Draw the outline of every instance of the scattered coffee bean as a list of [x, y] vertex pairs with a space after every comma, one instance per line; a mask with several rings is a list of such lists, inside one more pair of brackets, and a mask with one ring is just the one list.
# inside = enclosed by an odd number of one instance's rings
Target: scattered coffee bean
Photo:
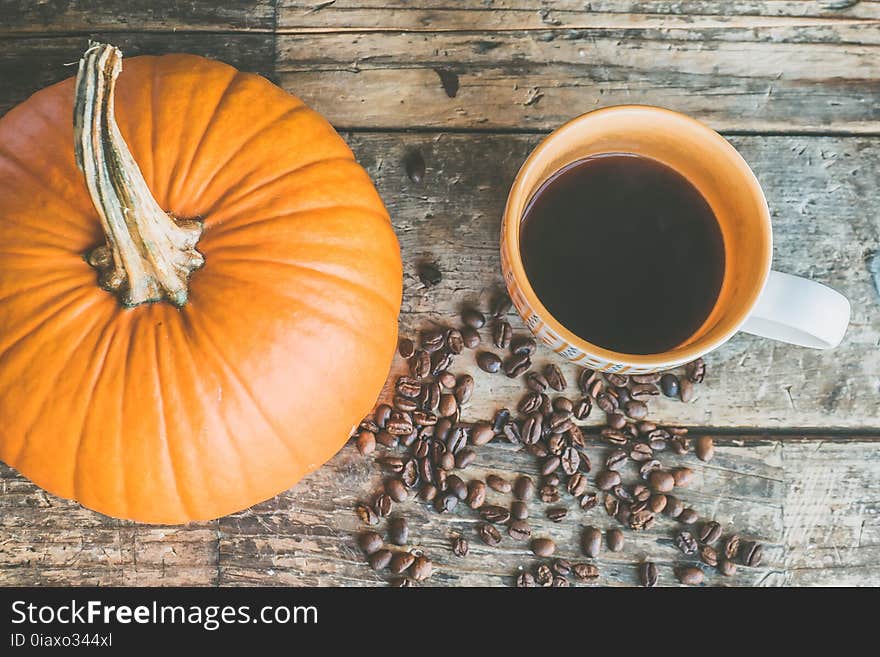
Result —
[[700, 560], [707, 565], [714, 567], [718, 565], [718, 558], [717, 551], [709, 545], [702, 545], [699, 549]]
[[603, 505], [608, 515], [613, 517], [617, 515], [620, 509], [620, 503], [618, 499], [611, 494], [606, 494], [604, 498]]
[[454, 539], [452, 543], [452, 550], [454, 555], [461, 558], [466, 557], [469, 551], [469, 543], [467, 539], [463, 537], [459, 536]]
[[445, 336], [445, 344], [450, 353], [456, 355], [461, 354], [464, 348], [464, 339], [460, 330], [455, 328], [453, 328], [448, 330]]
[[533, 498], [535, 491], [535, 485], [531, 477], [525, 475], [521, 475], [515, 481], [513, 489], [514, 495], [517, 499], [527, 501]]
[[546, 514], [547, 518], [553, 522], [560, 522], [566, 517], [567, 513], [567, 509], [564, 507], [554, 507], [546, 509]]
[[400, 479], [392, 478], [385, 481], [385, 488], [386, 492], [391, 499], [396, 502], [404, 502], [408, 497], [408, 493], [406, 487]]
[[467, 447], [462, 449], [455, 454], [455, 467], [458, 469], [465, 469], [476, 460], [476, 452], [472, 449]]
[[508, 526], [508, 533], [511, 538], [518, 541], [527, 541], [531, 536], [531, 529], [528, 523], [524, 520], [512, 520]]
[[724, 576], [732, 576], [736, 574], [737, 568], [734, 562], [725, 558], [719, 560], [717, 568], [720, 573]]
[[389, 570], [394, 574], [401, 574], [411, 567], [415, 560], [415, 556], [408, 552], [399, 551], [393, 554], [393, 555], [388, 566]]
[[447, 371], [442, 371], [437, 377], [437, 382], [444, 388], [448, 390], [453, 389], [456, 385], [456, 378], [451, 372]]
[[723, 545], [723, 551], [726, 557], [730, 560], [736, 559], [739, 554], [741, 545], [741, 539], [739, 535], [733, 534], [726, 539]]
[[621, 552], [624, 546], [624, 533], [619, 529], [613, 528], [608, 530], [606, 536], [606, 540], [609, 550], [613, 552]]
[[557, 503], [560, 499], [559, 491], [557, 486], [548, 484], [541, 487], [539, 494], [540, 499], [544, 502], [550, 504]]
[[411, 375], [417, 379], [422, 379], [428, 376], [431, 372], [431, 357], [428, 352], [421, 349], [416, 351], [409, 361]]
[[567, 482], [567, 489], [570, 494], [575, 497], [579, 497], [586, 492], [588, 485], [587, 477], [582, 472], [574, 472], [569, 478]]
[[431, 577], [433, 573], [433, 563], [426, 555], [421, 555], [416, 557], [410, 568], [410, 576], [416, 581], [423, 581]]
[[478, 525], [477, 530], [478, 537], [487, 545], [494, 547], [498, 545], [502, 540], [499, 531], [491, 524], [485, 523]]
[[474, 329], [480, 329], [486, 324], [486, 318], [482, 313], [473, 308], [466, 308], [462, 313], [461, 318], [465, 325]]
[[756, 542], [747, 542], [742, 549], [742, 560], [743, 564], [749, 567], [758, 567], [762, 561], [763, 551], [763, 546]]
[[697, 360], [693, 361], [685, 366], [686, 373], [689, 380], [694, 383], [701, 383], [704, 381], [706, 368], [703, 358], [698, 358]]
[[566, 588], [571, 586], [569, 582], [566, 578], [556, 575], [558, 576], [554, 576], [551, 587], [555, 588]]
[[358, 450], [361, 455], [367, 455], [373, 452], [376, 447], [376, 435], [369, 431], [362, 430], [358, 434], [356, 445]]
[[535, 587], [536, 583], [535, 578], [530, 572], [524, 572], [519, 574], [516, 580], [516, 586], [519, 588], [528, 588]]
[[677, 519], [682, 523], [688, 525], [694, 524], [698, 520], [699, 516], [697, 512], [692, 508], [688, 507], [683, 510], [679, 515]]
[[695, 537], [690, 532], [682, 531], [674, 539], [674, 544], [683, 554], [690, 556], [694, 555], [698, 552], [699, 545]]
[[358, 518], [365, 524], [371, 526], [378, 524], [379, 520], [378, 514], [370, 507], [364, 504], [357, 504], [355, 508]]
[[607, 414], [611, 414], [617, 409], [618, 405], [617, 399], [613, 396], [606, 392], [603, 392], [596, 397], [596, 403], [602, 411]]
[[680, 390], [679, 380], [677, 376], [670, 373], [665, 373], [660, 380], [660, 384], [662, 392], [666, 397], [675, 398], [679, 396]]
[[503, 361], [503, 369], [506, 375], [510, 378], [515, 378], [521, 375], [530, 369], [532, 364], [530, 357], [525, 354], [514, 354]]
[[502, 506], [496, 505], [483, 505], [479, 510], [481, 518], [487, 522], [495, 524], [502, 524], [508, 521], [510, 517], [510, 513], [508, 509]]
[[656, 493], [651, 495], [648, 501], [648, 507], [653, 513], [657, 514], [662, 512], [666, 509], [668, 501], [667, 496], [661, 493]]
[[584, 420], [590, 415], [592, 408], [592, 400], [588, 397], [584, 397], [574, 404], [572, 412], [575, 419], [580, 420]]
[[597, 558], [601, 550], [601, 531], [595, 527], [589, 526], [584, 529], [581, 544], [582, 550], [586, 556], [593, 558]]
[[368, 563], [373, 570], [378, 571], [383, 569], [388, 566], [392, 558], [392, 551], [385, 549], [379, 549], [368, 556]]
[[528, 507], [526, 503], [520, 500], [516, 500], [511, 503], [510, 508], [511, 518], [515, 520], [523, 520], [528, 518]]
[[640, 564], [638, 568], [639, 578], [641, 586], [646, 587], [656, 587], [658, 580], [658, 571], [656, 566], [653, 562], [647, 561]]
[[363, 552], [368, 555], [372, 554], [382, 548], [383, 542], [381, 535], [374, 531], [368, 531], [360, 534], [358, 538], [358, 543]]
[[599, 575], [598, 567], [592, 564], [579, 563], [572, 566], [572, 572], [577, 579], [583, 581], [595, 580]]
[[471, 399], [474, 387], [474, 380], [472, 376], [465, 374], [460, 377], [454, 389], [454, 393], [456, 400], [460, 406], [467, 404]]
[[638, 420], [644, 419], [647, 415], [648, 411], [648, 407], [644, 402], [638, 401], [631, 401], [626, 403], [625, 408], [626, 415], [633, 419]]
[[450, 513], [458, 506], [459, 499], [454, 493], [444, 493], [439, 495], [435, 499], [435, 509], [440, 513]]
[[645, 480], [648, 480], [650, 476], [653, 472], [658, 471], [661, 467], [660, 461], [654, 459], [643, 462], [639, 469], [640, 477]]
[[678, 497], [671, 495], [665, 495], [666, 501], [664, 511], [663, 509], [664, 514], [672, 518], [679, 518], [684, 509], [684, 504]]
[[625, 466], [627, 459], [627, 455], [625, 451], [618, 449], [611, 452], [606, 459], [605, 465], [608, 470], [618, 470]]
[[526, 377], [526, 385], [532, 392], [543, 393], [549, 388], [549, 384], [546, 378], [542, 374], [535, 372], [530, 372]]
[[398, 348], [398, 352], [401, 357], [405, 359], [409, 359], [414, 355], [415, 351], [415, 347], [414, 343], [411, 339], [407, 338], [403, 338], [399, 341]]
[[499, 356], [492, 352], [479, 352], [476, 358], [477, 365], [484, 371], [488, 373], [497, 373], [501, 368], [502, 362]]
[[499, 293], [492, 301], [490, 310], [493, 317], [498, 318], [504, 317], [506, 315], [510, 312], [513, 306], [512, 301], [507, 293]]
[[564, 390], [567, 385], [566, 380], [560, 368], [554, 364], [549, 364], [544, 369], [544, 376], [549, 386], [555, 390], [560, 392]]
[[548, 538], [537, 538], [532, 540], [530, 547], [532, 551], [536, 556], [543, 557], [548, 557], [554, 554], [556, 546], [553, 540]]
[[464, 481], [457, 475], [452, 474], [447, 477], [446, 485], [446, 489], [451, 492], [462, 501], [468, 497], [468, 488]]
[[685, 467], [675, 469], [672, 473], [675, 487], [687, 487], [693, 482], [694, 472], [691, 468]]
[[524, 354], [530, 357], [537, 351], [537, 342], [534, 338], [523, 336], [524, 337], [512, 338], [510, 345], [510, 351], [515, 354]]
[[711, 461], [714, 456], [714, 441], [712, 437], [707, 436], [703, 436], [698, 438], [697, 437], [695, 450], [697, 457], [702, 461], [707, 462]]
[[443, 393], [440, 397], [438, 408], [438, 412], [441, 417], [449, 417], [454, 415], [458, 409], [458, 405], [454, 395], [450, 393]]
[[496, 347], [500, 349], [507, 349], [510, 345], [512, 337], [512, 326], [505, 320], [499, 320], [494, 324], [493, 331], [493, 342]]
[[461, 332], [464, 346], [469, 349], [475, 349], [480, 345], [481, 341], [480, 335], [477, 329], [468, 326], [461, 329]]
[[512, 486], [509, 481], [495, 474], [489, 474], [486, 478], [486, 482], [488, 486], [497, 492], [505, 494], [511, 492]]
[[408, 524], [404, 517], [395, 517], [390, 520], [388, 526], [388, 534], [390, 542], [396, 545], [405, 545], [408, 541]]
[[715, 521], [709, 521], [702, 525], [699, 532], [699, 538], [702, 543], [707, 544], [714, 544], [721, 537], [722, 531], [721, 525]]
[[693, 586], [697, 586], [703, 583], [704, 577], [703, 571], [699, 567], [693, 566], [688, 567], [678, 567], [674, 570], [677, 577], [682, 584]]
[[688, 379], [680, 379], [679, 393], [679, 397], [682, 402], [687, 403], [691, 402], [694, 397], [694, 384]]
[[606, 419], [608, 426], [615, 430], [619, 430], [624, 428], [627, 423], [626, 416], [621, 413], [617, 412], [612, 412]]
[[480, 480], [471, 480], [468, 485], [468, 493], [466, 499], [466, 503], [473, 509], [479, 509], [485, 503], [486, 495], [486, 486], [484, 482]]
[[419, 499], [426, 502], [430, 502], [436, 499], [438, 491], [436, 487], [432, 484], [424, 484], [420, 490], [418, 495]]
[[493, 439], [495, 434], [490, 423], [482, 422], [476, 424], [471, 428], [470, 437], [470, 444], [477, 446], [481, 446], [489, 443]]
[[386, 517], [390, 514], [393, 504], [391, 497], [386, 493], [382, 492], [377, 495], [374, 501], [373, 507], [376, 513], [380, 517]]
[[596, 486], [599, 490], [606, 491], [610, 490], [621, 483], [621, 474], [615, 470], [605, 470], [598, 475], [596, 479]]
[[672, 491], [675, 485], [675, 479], [671, 473], [661, 470], [655, 470], [649, 475], [648, 480], [652, 488], [657, 492], [666, 493]]

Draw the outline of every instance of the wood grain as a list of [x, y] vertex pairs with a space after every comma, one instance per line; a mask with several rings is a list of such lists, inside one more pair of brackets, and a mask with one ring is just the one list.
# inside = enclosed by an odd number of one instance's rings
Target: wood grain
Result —
[[144, 54], [161, 54], [185, 52], [219, 59], [245, 71], [259, 73], [271, 78], [274, 70], [274, 41], [271, 35], [263, 34], [155, 33], [93, 32], [86, 36], [30, 36], [19, 38], [0, 38], [0, 78], [3, 82], [0, 92], [0, 116], [41, 88], [75, 75], [77, 62], [88, 44], [89, 39], [106, 40], [121, 48], [126, 57]]
[[[367, 500], [381, 485], [377, 468], [350, 445], [327, 464], [290, 491], [250, 509], [215, 522], [177, 528], [139, 526], [85, 511], [76, 504], [49, 496], [0, 465], [0, 585], [34, 584], [261, 585], [381, 585], [388, 577], [369, 570], [356, 546], [355, 534], [363, 529], [352, 510], [357, 501]], [[880, 461], [866, 457], [880, 445], [877, 438], [773, 439], [766, 436], [740, 436], [717, 441], [715, 460], [704, 465], [693, 457], [662, 456], [667, 466], [687, 465], [696, 471], [693, 485], [675, 492], [706, 519], [716, 519], [725, 529], [765, 543], [765, 560], [759, 568], [740, 567], [735, 577], [723, 578], [707, 568], [707, 585], [880, 584], [880, 572], [875, 565], [880, 549], [877, 514]], [[429, 585], [509, 586], [518, 572], [539, 562], [525, 546], [505, 536], [499, 548], [484, 547], [475, 536], [476, 513], [463, 507], [450, 516], [440, 516], [414, 500], [394, 508], [409, 518], [412, 538], [406, 549], [421, 550], [435, 560], [436, 572]], [[673, 548], [671, 541], [680, 527], [664, 516], [652, 530], [627, 533], [625, 550], [617, 554], [604, 550], [596, 562], [602, 572], [597, 585], [635, 585], [637, 564], [648, 558], [659, 565], [662, 585], [676, 584], [671, 568], [691, 561]], [[547, 505], [534, 500], [530, 505], [533, 536], [550, 536], [557, 542], [557, 556], [584, 562], [578, 545], [583, 527], [589, 524], [605, 529], [614, 525], [600, 507], [585, 513], [564, 497], [570, 515], [561, 523], [551, 523], [544, 515]], [[510, 479], [520, 472], [538, 476], [534, 459], [513, 447], [492, 445], [480, 448], [477, 462], [464, 473], [467, 480], [495, 473]], [[470, 556], [461, 560], [450, 554], [450, 540], [462, 534], [472, 543]], [[596, 464], [609, 449], [595, 443], [586, 450]], [[509, 503], [509, 497], [490, 491], [490, 502]], [[634, 482], [636, 475], [630, 469], [624, 476]]]
[[316, 0], [278, 0], [278, 25], [281, 30], [457, 30], [480, 31], [524, 29], [671, 26], [731, 26], [744, 27], [802, 25], [821, 25], [834, 21], [855, 22], [880, 19], [880, 3], [847, 0], [822, 2], [807, 0], [764, 0], [731, 2], [723, 0], [692, 0], [685, 2], [662, 0], [590, 0], [556, 0], [551, 3], [539, 0], [461, 0], [451, 3], [446, 0], [430, 0], [414, 3], [407, 0], [335, 0], [329, 3]]
[[[853, 302], [851, 325], [842, 345], [831, 351], [808, 350], [741, 334], [708, 357], [709, 375], [698, 391], [699, 403], [651, 402], [659, 418], [691, 425], [730, 428], [844, 427], [865, 430], [880, 429], [880, 304], [865, 260], [880, 242], [880, 227], [873, 212], [878, 200], [875, 182], [880, 174], [880, 141], [876, 138], [758, 137], [742, 136], [731, 139], [753, 168], [766, 193], [774, 222], [774, 268], [827, 283], [843, 292]], [[501, 283], [498, 250], [500, 219], [510, 183], [523, 160], [540, 139], [532, 135], [356, 134], [348, 136], [357, 156], [373, 176], [394, 220], [405, 261], [405, 290], [401, 320], [402, 331], [409, 334], [433, 323], [455, 324], [461, 306], [471, 304], [486, 308]], [[476, 401], [465, 415], [466, 419], [489, 416], [498, 403], [514, 404], [521, 394], [521, 384], [498, 375], [478, 378]], [[428, 165], [424, 183], [416, 185], [406, 178], [402, 163], [408, 149], [420, 149]], [[426, 260], [437, 262], [445, 277], [440, 285], [426, 290], [417, 277], [417, 265]], [[534, 361], [539, 365], [555, 357], [543, 348]], [[589, 287], [604, 280], [585, 281], [583, 303], [589, 303]], [[467, 352], [458, 361], [473, 369], [473, 352]], [[517, 331], [526, 333], [518, 316], [509, 316]], [[394, 363], [397, 373], [405, 366], [398, 358]], [[483, 329], [484, 343], [489, 345], [489, 329]], [[589, 259], [589, 244], [584, 244], [584, 259]], [[575, 367], [566, 370], [573, 380]]]

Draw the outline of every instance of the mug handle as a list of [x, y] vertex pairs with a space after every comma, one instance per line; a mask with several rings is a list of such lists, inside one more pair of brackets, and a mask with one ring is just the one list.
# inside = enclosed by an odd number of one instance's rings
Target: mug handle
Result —
[[751, 314], [741, 328], [744, 332], [796, 345], [820, 349], [835, 348], [841, 341], [848, 326], [851, 309], [848, 299], [836, 291], [820, 283], [803, 278], [771, 270], [766, 284]]

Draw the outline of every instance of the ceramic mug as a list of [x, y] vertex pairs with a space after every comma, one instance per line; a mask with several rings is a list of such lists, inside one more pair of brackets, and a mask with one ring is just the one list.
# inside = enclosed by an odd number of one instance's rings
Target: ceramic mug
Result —
[[[848, 325], [851, 305], [843, 295], [819, 283], [771, 270], [772, 240], [770, 213], [757, 179], [740, 154], [719, 134], [694, 119], [672, 111], [648, 106], [618, 106], [597, 110], [569, 121], [540, 143], [523, 164], [509, 192], [501, 231], [501, 257], [504, 279], [514, 305], [535, 336], [565, 358], [584, 366], [609, 372], [647, 373], [685, 364], [719, 347], [740, 330], [745, 332], [798, 345], [823, 349], [839, 345]], [[621, 353], [597, 346], [569, 331], [547, 310], [530, 285], [522, 263], [520, 251], [520, 226], [526, 207], [537, 190], [562, 167], [591, 156], [611, 153], [630, 153], [652, 158], [673, 168], [691, 182], [708, 202], [720, 224], [725, 250], [725, 272], [718, 299], [703, 325], [686, 341], [663, 353], [640, 355]]]

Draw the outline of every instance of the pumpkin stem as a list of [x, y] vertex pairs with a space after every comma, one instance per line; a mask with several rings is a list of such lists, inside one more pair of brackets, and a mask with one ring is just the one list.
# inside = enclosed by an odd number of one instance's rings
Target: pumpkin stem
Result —
[[114, 109], [114, 92], [116, 80], [122, 68], [122, 54], [116, 47], [92, 41], [79, 63], [74, 110], [75, 155], [78, 167], [83, 171], [91, 198], [100, 218], [107, 242], [86, 254], [87, 262], [100, 271], [99, 284], [105, 289], [116, 293], [122, 304], [128, 307], [165, 300], [180, 307], [186, 303], [188, 275], [204, 264], [204, 258], [195, 248], [203, 229], [202, 221], [181, 221], [162, 210], [152, 195], [116, 123]]

